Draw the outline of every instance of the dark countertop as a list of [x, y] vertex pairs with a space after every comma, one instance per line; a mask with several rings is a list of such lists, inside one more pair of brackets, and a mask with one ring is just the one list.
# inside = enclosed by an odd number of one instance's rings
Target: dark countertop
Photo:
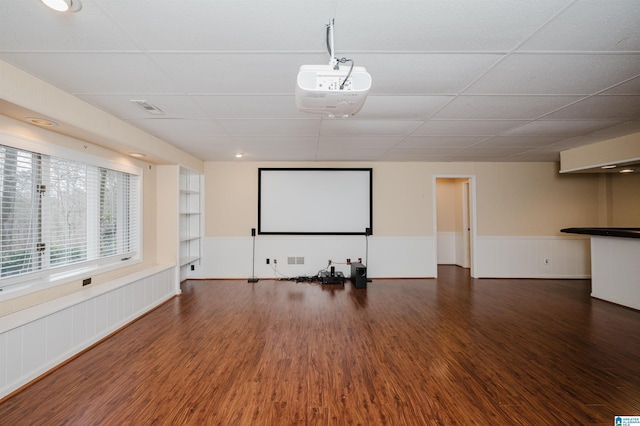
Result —
[[640, 228], [588, 228], [567, 228], [561, 229], [561, 232], [567, 233], [580, 234], [603, 236], [615, 237], [632, 238], [640, 238]]

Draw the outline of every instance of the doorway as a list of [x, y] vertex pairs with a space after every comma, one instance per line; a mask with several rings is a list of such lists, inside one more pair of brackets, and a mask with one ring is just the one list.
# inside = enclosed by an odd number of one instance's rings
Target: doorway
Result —
[[449, 264], [471, 269], [471, 277], [475, 276], [473, 259], [475, 236], [475, 181], [473, 176], [435, 176], [434, 181], [434, 192], [435, 196], [434, 211], [434, 217], [436, 265]]

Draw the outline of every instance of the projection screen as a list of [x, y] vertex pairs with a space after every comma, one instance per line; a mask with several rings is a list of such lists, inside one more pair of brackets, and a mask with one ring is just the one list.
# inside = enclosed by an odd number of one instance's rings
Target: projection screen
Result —
[[372, 168], [260, 168], [258, 183], [259, 188], [258, 205], [258, 234], [347, 235], [364, 235], [367, 228], [372, 229]]

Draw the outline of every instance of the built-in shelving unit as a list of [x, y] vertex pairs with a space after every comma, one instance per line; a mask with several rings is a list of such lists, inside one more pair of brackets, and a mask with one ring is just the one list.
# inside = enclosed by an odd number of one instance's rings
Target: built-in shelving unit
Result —
[[193, 171], [184, 167], [179, 167], [179, 254], [180, 280], [188, 278], [193, 270], [201, 264], [202, 242], [202, 187], [203, 179], [202, 174]]
[[201, 266], [203, 227], [203, 185], [204, 179], [202, 174], [184, 167], [176, 165], [157, 165], [157, 221], [156, 226], [157, 260], [159, 264], [171, 265], [175, 266], [175, 281], [176, 295], [181, 292], [180, 282], [188, 278], [200, 276]]

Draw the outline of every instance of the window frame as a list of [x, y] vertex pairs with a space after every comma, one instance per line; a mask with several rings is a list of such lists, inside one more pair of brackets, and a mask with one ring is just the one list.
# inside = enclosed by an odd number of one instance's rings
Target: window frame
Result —
[[[0, 301], [15, 298], [70, 282], [75, 279], [88, 278], [97, 274], [108, 272], [136, 264], [141, 263], [143, 259], [143, 243], [142, 239], [143, 229], [143, 169], [133, 164], [121, 160], [131, 161], [125, 157], [119, 161], [114, 160], [60, 146], [43, 140], [36, 140], [0, 130], [0, 144], [9, 147], [20, 150], [29, 151], [40, 155], [57, 157], [62, 159], [80, 162], [91, 166], [104, 168], [137, 176], [138, 184], [129, 188], [131, 192], [129, 197], [138, 201], [133, 205], [129, 206], [138, 222], [133, 239], [135, 246], [129, 257], [123, 258], [123, 254], [118, 254], [101, 258], [88, 259], [84, 262], [35, 271], [16, 276], [10, 276], [0, 279]], [[83, 144], [84, 150], [89, 149], [89, 145]]]

